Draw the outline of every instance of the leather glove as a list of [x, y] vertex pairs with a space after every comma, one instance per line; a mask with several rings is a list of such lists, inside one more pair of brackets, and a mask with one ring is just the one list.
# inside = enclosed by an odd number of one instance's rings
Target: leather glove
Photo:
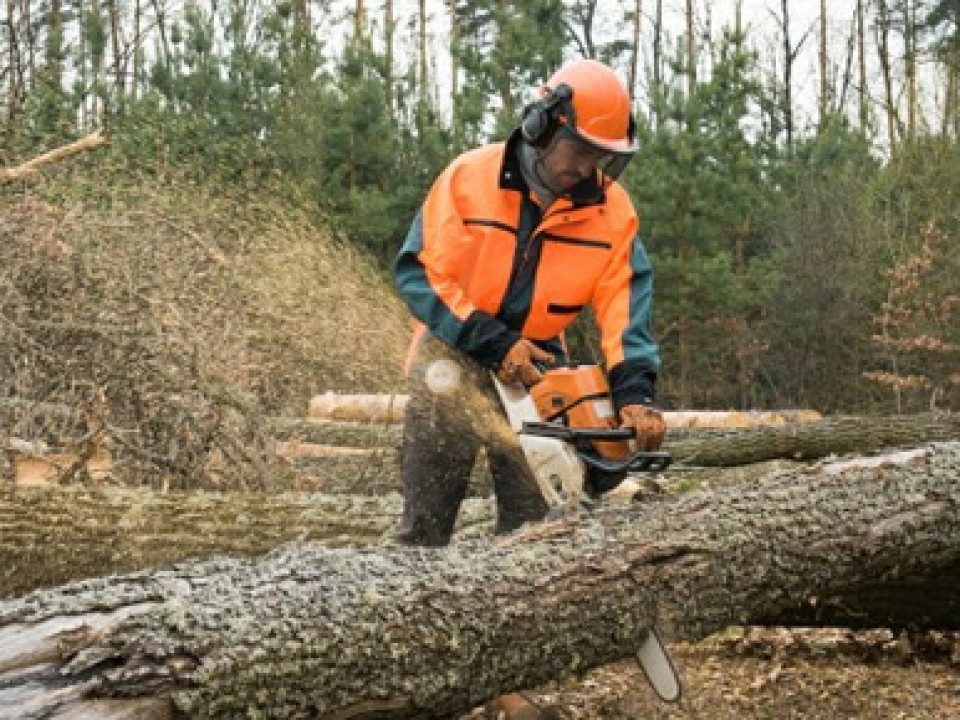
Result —
[[528, 386], [534, 385], [541, 380], [542, 374], [534, 363], [555, 364], [555, 357], [527, 339], [521, 338], [508, 350], [496, 372], [498, 379], [505, 383], [521, 382]]
[[634, 429], [636, 435], [637, 449], [649, 452], [658, 450], [662, 443], [666, 430], [666, 425], [661, 412], [657, 408], [634, 404], [624, 406], [620, 411], [621, 427]]

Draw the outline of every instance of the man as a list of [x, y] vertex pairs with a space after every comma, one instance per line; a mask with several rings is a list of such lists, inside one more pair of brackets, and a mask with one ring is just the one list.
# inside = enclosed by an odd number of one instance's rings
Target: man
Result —
[[629, 94], [611, 69], [595, 60], [576, 60], [565, 65], [550, 78], [539, 99], [525, 109], [521, 125], [507, 141], [475, 149], [455, 159], [436, 180], [413, 223], [397, 259], [395, 271], [399, 292], [421, 325], [411, 348], [411, 398], [406, 413], [402, 454], [405, 502], [397, 540], [408, 544], [437, 546], [448, 543], [478, 449], [486, 444], [497, 503], [497, 532], [506, 532], [543, 517], [547, 507], [516, 444], [491, 442], [483, 413], [462, 398], [431, 393], [424, 380], [424, 370], [435, 358], [447, 356], [459, 365], [462, 379], [490, 395], [490, 369], [503, 381], [536, 384], [543, 366], [559, 360], [563, 350], [558, 336], [589, 302], [599, 323], [612, 395], [621, 425], [635, 428], [638, 443], [650, 451], [658, 448], [666, 431], [662, 416], [652, 404], [660, 355], [651, 334], [652, 271], [638, 236], [638, 220], [628, 195], [615, 181], [637, 149]]

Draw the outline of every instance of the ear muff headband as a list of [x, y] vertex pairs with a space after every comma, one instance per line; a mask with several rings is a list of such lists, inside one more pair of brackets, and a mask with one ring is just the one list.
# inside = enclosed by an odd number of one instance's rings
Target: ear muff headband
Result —
[[520, 128], [523, 138], [530, 144], [536, 147], [542, 147], [548, 142], [556, 126], [561, 115], [568, 115], [568, 122], [574, 123], [572, 103], [573, 92], [569, 85], [561, 83], [557, 88], [550, 90], [546, 96], [528, 105], [524, 110]]

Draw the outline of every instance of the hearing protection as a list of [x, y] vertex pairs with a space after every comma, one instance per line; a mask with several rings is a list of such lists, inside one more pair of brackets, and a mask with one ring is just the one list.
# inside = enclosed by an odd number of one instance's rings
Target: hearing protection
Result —
[[[576, 115], [572, 101], [573, 97], [573, 89], [565, 83], [561, 83], [554, 89], [547, 88], [547, 92], [544, 97], [527, 105], [524, 109], [520, 126], [522, 137], [532, 146], [542, 148], [548, 145], [562, 117], [566, 125], [576, 132]], [[628, 117], [627, 137], [632, 143], [636, 138], [636, 124], [635, 119], [631, 113]]]
[[520, 127], [523, 138], [531, 145], [537, 147], [545, 147], [549, 142], [561, 116], [566, 116], [567, 122], [575, 127], [575, 118], [572, 104], [573, 90], [569, 85], [562, 83], [553, 89], [548, 88], [544, 97], [527, 105], [524, 109]]

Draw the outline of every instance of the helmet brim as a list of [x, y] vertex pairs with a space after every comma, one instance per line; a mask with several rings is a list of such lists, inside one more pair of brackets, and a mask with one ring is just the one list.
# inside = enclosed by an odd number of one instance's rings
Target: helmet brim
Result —
[[639, 149], [639, 144], [635, 139], [627, 138], [621, 141], [612, 142], [606, 141], [599, 142], [587, 134], [579, 131], [567, 124], [562, 124], [558, 135], [579, 143], [602, 155], [597, 163], [597, 168], [601, 174], [610, 180], [617, 180], [627, 165]]
[[596, 136], [577, 128], [570, 127], [570, 130], [577, 138], [600, 151], [614, 154], [631, 156], [639, 150], [639, 143], [636, 139], [628, 138], [613, 140]]

